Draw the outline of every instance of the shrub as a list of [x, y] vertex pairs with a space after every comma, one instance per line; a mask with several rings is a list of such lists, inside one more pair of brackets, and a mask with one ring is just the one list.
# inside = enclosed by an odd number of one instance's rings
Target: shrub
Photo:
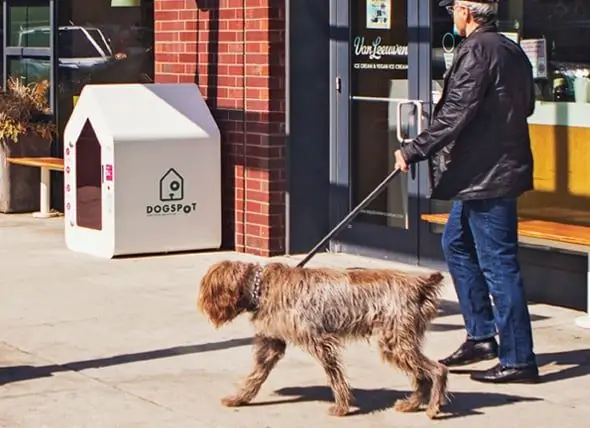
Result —
[[26, 85], [22, 80], [10, 77], [8, 81], [6, 91], [0, 90], [0, 141], [3, 145], [9, 142], [17, 143], [20, 136], [31, 133], [35, 134], [50, 142], [56, 134], [56, 128], [51, 117], [49, 116], [50, 108], [47, 98], [49, 84], [47, 80]]

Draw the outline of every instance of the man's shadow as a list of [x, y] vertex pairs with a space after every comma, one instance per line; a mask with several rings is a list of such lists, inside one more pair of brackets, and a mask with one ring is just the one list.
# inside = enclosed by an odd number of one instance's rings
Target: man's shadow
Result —
[[[441, 410], [441, 414], [438, 419], [448, 419], [483, 414], [482, 409], [507, 405], [522, 402], [543, 401], [539, 397], [523, 397], [498, 393], [489, 393], [475, 392], [471, 393], [461, 392], [451, 395], [449, 402]], [[358, 410], [352, 410], [349, 416], [364, 415], [380, 411], [393, 410], [393, 405], [396, 400], [409, 396], [409, 391], [402, 391], [386, 389], [353, 389], [354, 405]], [[295, 397], [284, 400], [274, 400], [262, 402], [253, 402], [248, 406], [263, 406], [318, 401], [333, 403], [333, 394], [328, 386], [308, 386], [306, 387], [295, 387], [285, 388], [275, 391], [277, 395], [285, 397]]]

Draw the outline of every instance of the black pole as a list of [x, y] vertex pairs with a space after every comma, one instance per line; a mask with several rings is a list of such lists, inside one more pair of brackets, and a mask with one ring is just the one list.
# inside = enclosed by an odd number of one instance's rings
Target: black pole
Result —
[[355, 208], [314, 247], [306, 256], [303, 260], [298, 263], [297, 267], [304, 267], [317, 253], [325, 244], [343, 229], [365, 208], [380, 194], [400, 171], [399, 169], [396, 169], [391, 173]]

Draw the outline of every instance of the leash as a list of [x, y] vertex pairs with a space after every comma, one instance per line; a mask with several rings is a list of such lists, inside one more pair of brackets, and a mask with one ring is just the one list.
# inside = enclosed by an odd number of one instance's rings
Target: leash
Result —
[[297, 267], [304, 267], [318, 252], [324, 246], [336, 235], [343, 229], [351, 223], [354, 218], [376, 198], [388, 185], [397, 175], [400, 171], [399, 169], [395, 169], [362, 201], [343, 219], [319, 242], [309, 252], [297, 265]]

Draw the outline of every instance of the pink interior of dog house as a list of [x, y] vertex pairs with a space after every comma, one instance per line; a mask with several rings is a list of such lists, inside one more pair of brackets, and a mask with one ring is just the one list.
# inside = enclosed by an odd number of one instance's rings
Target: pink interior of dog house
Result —
[[102, 162], [101, 157], [102, 153], [102, 149], [92, 125], [91, 122], [87, 120], [78, 139], [75, 144], [75, 169], [76, 174], [75, 178], [76, 184], [76, 223], [78, 226], [97, 230], [102, 230]]

